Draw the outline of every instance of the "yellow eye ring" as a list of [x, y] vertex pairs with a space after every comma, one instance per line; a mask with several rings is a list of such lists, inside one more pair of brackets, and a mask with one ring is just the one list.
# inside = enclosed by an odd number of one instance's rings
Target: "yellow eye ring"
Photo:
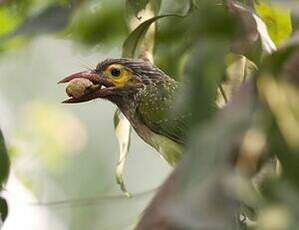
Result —
[[125, 67], [119, 64], [113, 64], [109, 66], [104, 70], [104, 72], [105, 76], [109, 78], [111, 82], [116, 86], [114, 87], [121, 87], [125, 86], [130, 78], [131, 78], [130, 73]]

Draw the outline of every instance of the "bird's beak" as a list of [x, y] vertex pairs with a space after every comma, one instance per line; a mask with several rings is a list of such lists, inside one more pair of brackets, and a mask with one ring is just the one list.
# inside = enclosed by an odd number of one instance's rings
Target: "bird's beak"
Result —
[[99, 75], [94, 71], [82, 71], [84, 72], [80, 72], [72, 74], [59, 81], [58, 84], [63, 83], [67, 83], [74, 79], [79, 78], [84, 78], [89, 80], [95, 84], [99, 83]]
[[89, 80], [93, 84], [82, 96], [78, 97], [72, 97], [62, 102], [65, 103], [77, 103], [89, 101], [96, 98], [103, 98], [108, 95], [111, 94], [112, 86], [113, 86], [106, 78], [99, 76], [99, 74], [92, 70], [90, 71], [85, 71], [72, 74], [61, 80], [57, 83], [59, 84], [63, 83], [67, 83], [74, 79], [83, 78]]

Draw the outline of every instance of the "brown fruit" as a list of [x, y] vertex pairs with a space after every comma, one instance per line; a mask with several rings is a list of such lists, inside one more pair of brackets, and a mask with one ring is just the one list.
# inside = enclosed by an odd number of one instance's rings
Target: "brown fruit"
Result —
[[92, 87], [93, 83], [89, 80], [84, 78], [78, 78], [71, 80], [68, 85], [67, 84], [66, 91], [67, 95], [71, 97], [76, 98], [83, 96], [88, 88]]

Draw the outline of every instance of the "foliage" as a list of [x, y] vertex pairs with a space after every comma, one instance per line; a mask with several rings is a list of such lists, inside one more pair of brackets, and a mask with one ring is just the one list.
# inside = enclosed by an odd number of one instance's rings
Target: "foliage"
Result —
[[292, 32], [291, 16], [289, 11], [274, 4], [268, 5], [262, 1], [259, 3], [255, 4], [255, 8], [258, 14], [265, 23], [267, 25], [267, 29], [272, 39], [276, 45], [280, 45], [283, 41], [289, 37]]
[[119, 143], [119, 161], [117, 162], [116, 171], [116, 180], [118, 184], [119, 184], [121, 189], [126, 195], [126, 196], [131, 197], [131, 194], [127, 191], [123, 178], [123, 173], [126, 159], [127, 159], [129, 151], [131, 137], [131, 133], [132, 129], [130, 123], [120, 111], [121, 110], [117, 109], [114, 115], [114, 123], [115, 133]]
[[[155, 48], [153, 54], [155, 63], [171, 76], [185, 83], [186, 88], [178, 98], [174, 112], [187, 111], [192, 114], [189, 124], [190, 128], [183, 161], [179, 163], [170, 178], [174, 182], [170, 188], [167, 181], [142, 217], [137, 229], [154, 229], [156, 223], [163, 223], [166, 229], [196, 229], [250, 229], [246, 224], [254, 222], [252, 229], [297, 229], [299, 217], [298, 202], [299, 186], [298, 180], [299, 172], [299, 81], [298, 76], [299, 56], [297, 28], [291, 25], [299, 19], [294, 9], [288, 9], [288, 5], [281, 1], [277, 4], [271, 4], [267, 1], [239, 1], [227, 0], [220, 4], [209, 0], [193, 1], [168, 0], [160, 1], [126, 1], [126, 6], [119, 1], [104, 1], [99, 4], [94, 1], [48, 1], [41, 6], [41, 1], [26, 1], [31, 3], [23, 5], [17, 1], [9, 1], [0, 7], [0, 25], [4, 23], [5, 27], [0, 27], [0, 34], [5, 42], [0, 46], [3, 52], [12, 47], [6, 44], [16, 38], [21, 37], [28, 39], [38, 35], [53, 32], [88, 45], [102, 44], [108, 47], [115, 41], [122, 50], [122, 56], [134, 58], [140, 57], [145, 48], [151, 48], [155, 41]], [[114, 124], [120, 148], [120, 155], [117, 170], [117, 180], [124, 192], [129, 195], [123, 180], [124, 163], [129, 151], [131, 126], [118, 110], [115, 115]], [[4, 144], [2, 153], [0, 181], [2, 185], [7, 178], [9, 166]], [[141, 20], [150, 3], [153, 17], [139, 22], [135, 28], [130, 28], [130, 19]], [[154, 28], [154, 37], [149, 35], [150, 28]], [[12, 11], [16, 17], [10, 17]]]
[[[10, 163], [9, 160], [6, 147], [3, 135], [0, 129], [0, 191], [2, 190], [5, 184], [7, 179], [8, 179]], [[1, 223], [6, 219], [8, 211], [7, 203], [5, 199], [1, 197], [0, 198], [0, 226], [1, 228]]]

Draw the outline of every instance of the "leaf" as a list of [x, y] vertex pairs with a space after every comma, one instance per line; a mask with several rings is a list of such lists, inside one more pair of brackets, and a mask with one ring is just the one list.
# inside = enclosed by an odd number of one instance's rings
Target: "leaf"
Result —
[[265, 52], [265, 53], [270, 54], [275, 51], [276, 51], [277, 48], [276, 47], [269, 35], [267, 31], [266, 25], [264, 23], [257, 15], [253, 14], [253, 16], [257, 24], [257, 28], [262, 45], [262, 47]]
[[298, 44], [296, 39], [290, 43], [271, 55], [266, 57], [260, 71], [261, 73], [257, 80], [257, 87], [259, 95], [264, 103], [268, 113], [267, 120], [271, 128], [269, 134], [269, 142], [270, 152], [276, 155], [282, 166], [283, 175], [296, 186], [299, 188], [298, 178], [299, 174], [298, 166], [299, 160], [299, 146], [298, 142], [299, 136], [298, 132], [299, 126], [299, 83], [298, 71], [299, 61], [299, 53]]
[[299, 161], [299, 146], [298, 142], [299, 138], [298, 130], [299, 126], [299, 119], [298, 106], [299, 94], [298, 90], [290, 84], [286, 82], [276, 80], [273, 76], [264, 74], [264, 75], [259, 76], [258, 85], [258, 89], [261, 96], [265, 101], [269, 113], [268, 120], [272, 120], [272, 126], [269, 133], [270, 151], [276, 155], [282, 166], [283, 174], [288, 180], [292, 184], [297, 187], [297, 192], [299, 187], [298, 179], [299, 173], [298, 167]]
[[[7, 152], [6, 146], [4, 140], [3, 134], [2, 133], [0, 129], [0, 191], [2, 190], [3, 186], [7, 179], [8, 178], [10, 165], [9, 158]], [[8, 210], [8, 206], [6, 201], [4, 198], [0, 197], [0, 228], [1, 230], [1, 225], [5, 220], [7, 216]]]
[[0, 36], [2, 36], [6, 34], [11, 32], [12, 31], [20, 24], [21, 18], [17, 16], [12, 14], [12, 12], [10, 12], [8, 8], [1, 7], [0, 10]]
[[243, 83], [248, 79], [250, 79], [252, 76], [257, 70], [257, 68], [255, 64], [245, 57], [245, 56], [232, 53], [229, 53], [226, 57], [227, 66], [226, 71], [225, 78], [221, 83], [218, 91], [222, 94], [218, 94], [217, 100], [217, 104], [220, 108], [221, 107], [227, 103], [230, 97], [234, 91], [235, 90]]
[[275, 81], [271, 75], [265, 75], [267, 74], [259, 76], [258, 85], [260, 89], [261, 94], [265, 100], [276, 122], [285, 141], [291, 149], [295, 149], [299, 150], [299, 114], [298, 109], [299, 103], [299, 93], [294, 86], [285, 82], [281, 81]]
[[[239, 16], [242, 22], [242, 24], [245, 28], [246, 38], [252, 41], [256, 41], [255, 31], [256, 31], [261, 43], [264, 53], [269, 54], [270, 54], [277, 49], [276, 46], [269, 35], [266, 24], [261, 19], [260, 17], [248, 9], [240, 5], [235, 3], [231, 3], [229, 6], [230, 10], [232, 11]], [[257, 25], [253, 25], [252, 23], [253, 22]], [[251, 30], [254, 28], [255, 32]]]
[[3, 134], [2, 133], [0, 129], [0, 186], [2, 187], [3, 185], [6, 181], [8, 177], [9, 173], [10, 164], [9, 159], [7, 152], [6, 146], [4, 140]]
[[[234, 192], [238, 190], [238, 184], [236, 180], [237, 173], [231, 163], [231, 159], [242, 142], [242, 138], [254, 121], [251, 119], [256, 109], [255, 93], [252, 84], [249, 82], [232, 97], [232, 102], [222, 110], [217, 113], [214, 117], [207, 122], [201, 125], [194, 133], [195, 135], [191, 137], [191, 145], [187, 152], [180, 179], [183, 184], [184, 192], [180, 197], [180, 201], [184, 200], [188, 203], [181, 203], [182, 207], [172, 208], [177, 213], [185, 213], [188, 218], [193, 219], [193, 224], [207, 224], [212, 226], [220, 220], [229, 225], [229, 217], [237, 207], [235, 201], [245, 198], [247, 194], [238, 195]], [[194, 212], [184, 212], [185, 208], [189, 208]], [[191, 198], [195, 194], [197, 194], [197, 201]], [[210, 211], [214, 208], [222, 211], [216, 212]], [[186, 227], [186, 229], [198, 229], [195, 227]], [[211, 227], [211, 229], [223, 229], [221, 228], [215, 228]], [[230, 180], [230, 186], [226, 187]], [[183, 216], [181, 221], [185, 221]], [[186, 207], [186, 204], [191, 205]], [[178, 209], [183, 207], [183, 210]]]
[[242, 178], [238, 175], [239, 171], [233, 168], [231, 162], [235, 157], [236, 151], [240, 145], [242, 138], [252, 124], [252, 117], [256, 108], [254, 86], [247, 83], [247, 85], [240, 90], [232, 98], [233, 102], [223, 110], [218, 112], [214, 117], [194, 130], [193, 134], [190, 138], [190, 145], [184, 158], [179, 164], [160, 188], [145, 211], [136, 230], [149, 229], [155, 229], [157, 223], [167, 227], [164, 229], [177, 229], [173, 226], [180, 226], [180, 229], [244, 229], [242, 228], [236, 228], [236, 224], [241, 224], [238, 217], [239, 201], [247, 200], [250, 197], [255, 198], [255, 193], [246, 178]]
[[125, 57], [132, 58], [136, 56], [136, 52], [141, 42], [144, 38], [151, 24], [162, 18], [169, 17], [185, 17], [194, 9], [193, 2], [191, 1], [187, 10], [187, 12], [182, 15], [176, 14], [172, 14], [160, 15], [149, 19], [140, 24], [134, 31], [132, 31], [123, 44], [123, 51], [122, 56]]
[[0, 230], [4, 221], [5, 221], [8, 214], [8, 206], [6, 200], [4, 198], [0, 197]]
[[254, 3], [254, 7], [257, 13], [266, 25], [267, 26], [267, 30], [274, 43], [278, 46], [285, 40], [290, 37], [290, 36], [292, 32], [292, 26], [290, 13], [289, 11], [274, 4], [268, 4], [264, 2], [266, 1], [259, 1], [259, 3]]
[[[192, 81], [192, 84], [188, 85], [188, 92], [187, 96], [184, 101], [184, 105], [187, 106], [188, 111], [192, 114], [191, 119], [193, 123], [191, 127], [195, 127], [195, 124], [200, 123], [209, 118], [215, 113], [216, 109], [214, 105], [217, 93], [217, 89], [220, 82], [225, 72], [225, 56], [229, 49], [228, 42], [223, 40], [219, 41], [212, 41], [209, 40], [205, 41], [201, 41], [191, 47], [191, 51], [186, 62], [185, 73], [184, 73], [187, 81]], [[197, 106], [199, 104], [202, 106]]]
[[151, 18], [147, 20], [138, 26], [129, 36], [125, 41], [123, 44], [123, 51], [122, 56], [125, 57], [131, 58], [135, 57], [136, 51], [139, 44], [143, 39], [145, 35], [152, 23], [153, 23], [159, 19], [170, 16], [180, 16], [178, 15], [170, 14], [168, 15], [162, 15]]
[[131, 195], [126, 188], [123, 178], [123, 174], [125, 162], [128, 156], [130, 144], [131, 132], [131, 127], [130, 123], [127, 119], [121, 112], [118, 108], [114, 115], [114, 126], [116, 135], [119, 145], [120, 153], [119, 157], [119, 161], [117, 162], [116, 171], [116, 178], [117, 182], [120, 186], [122, 191], [129, 197], [131, 197]]
[[144, 9], [145, 9], [146, 6], [150, 0], [127, 0], [127, 5], [131, 6], [129, 7], [132, 8], [137, 18], [139, 12]]
[[38, 35], [44, 33], [55, 32], [64, 28], [66, 25], [72, 9], [66, 6], [56, 5], [52, 5], [47, 8], [38, 14], [25, 20], [23, 24], [13, 33], [13, 36], [24, 35]]
[[161, 0], [127, 0], [126, 3], [128, 11], [134, 12], [132, 13], [138, 18], [139, 18], [138, 14], [139, 14], [141, 10], [145, 9], [148, 3], [150, 2], [153, 6], [155, 10], [156, 14], [157, 14], [161, 4]]
[[[6, 41], [14, 38], [18, 36], [34, 36], [58, 31], [65, 28], [68, 22], [70, 16], [75, 5], [75, 1], [69, 5], [58, 1], [59, 2], [48, 3], [44, 4], [47, 6], [43, 7], [39, 6], [39, 4], [32, 4], [37, 8], [43, 8], [36, 13], [28, 17], [20, 14], [21, 10], [17, 11], [17, 13], [13, 14], [12, 19], [6, 18], [6, 19], [1, 17], [1, 12], [2, 10], [2, 14], [9, 10], [13, 12], [13, 11], [16, 6], [8, 7], [4, 7], [0, 12], [0, 26], [1, 24], [1, 19], [6, 21], [2, 22], [2, 24], [5, 24], [4, 29], [6, 33], [1, 32], [0, 28], [0, 35], [3, 35], [1, 42]], [[5, 22], [9, 19], [9, 24]]]
[[75, 11], [69, 26], [68, 32], [71, 36], [71, 38], [89, 45], [97, 45], [100, 43], [106, 43], [106, 45], [113, 41], [125, 38], [127, 31], [125, 20], [124, 21], [125, 13], [123, 10], [122, 5], [120, 1], [86, 1], [81, 4], [79, 10]]

